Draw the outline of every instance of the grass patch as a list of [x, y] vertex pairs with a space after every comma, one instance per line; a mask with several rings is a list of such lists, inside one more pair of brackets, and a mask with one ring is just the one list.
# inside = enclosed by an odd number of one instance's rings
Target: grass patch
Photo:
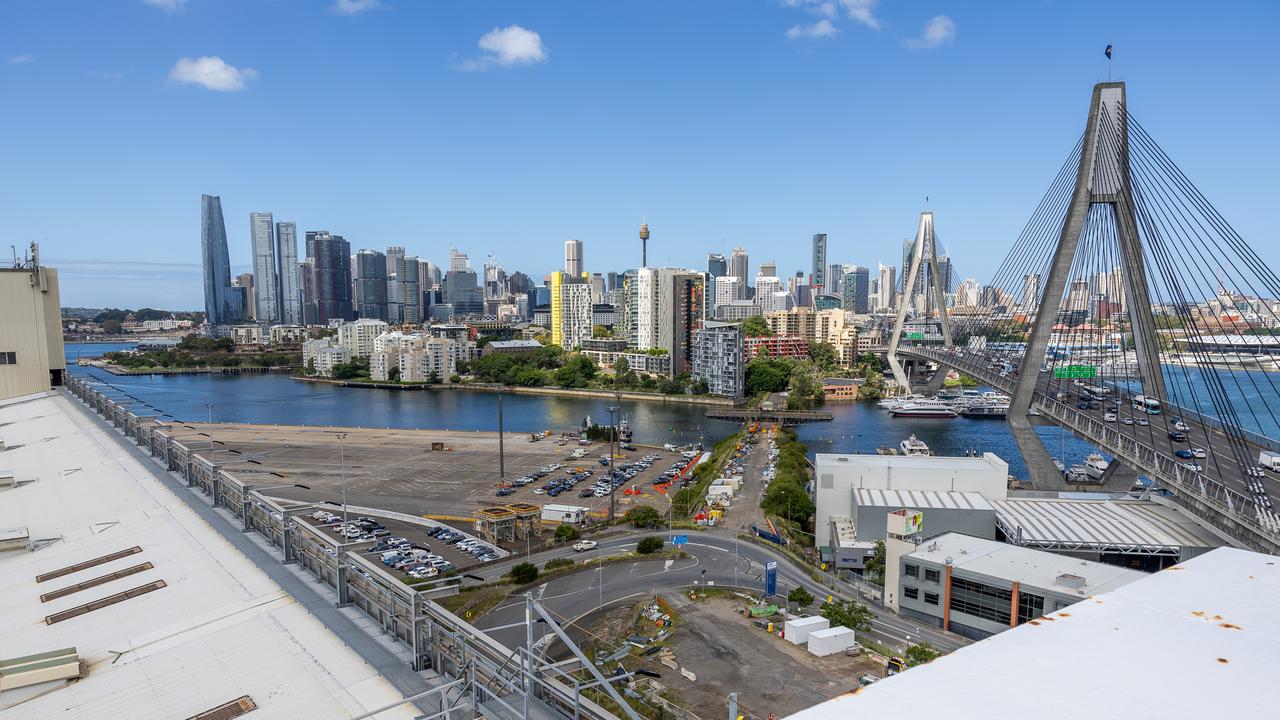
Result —
[[469, 622], [473, 623], [479, 618], [502, 602], [515, 590], [516, 586], [508, 582], [464, 590], [457, 594], [438, 599], [437, 603], [451, 612]]

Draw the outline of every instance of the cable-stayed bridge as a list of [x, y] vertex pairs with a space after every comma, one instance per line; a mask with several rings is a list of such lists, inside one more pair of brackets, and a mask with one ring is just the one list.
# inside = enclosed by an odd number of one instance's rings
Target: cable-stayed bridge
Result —
[[[1171, 500], [1245, 546], [1280, 553], [1280, 517], [1273, 508], [1273, 497], [1280, 497], [1280, 476], [1259, 468], [1259, 452], [1280, 447], [1280, 280], [1128, 111], [1125, 83], [1096, 84], [1084, 130], [1030, 219], [989, 282], [946, 305], [937, 266], [937, 241], [931, 213], [922, 213], [887, 354], [899, 385], [936, 391], [947, 368], [962, 372], [1010, 396], [1007, 418], [1036, 489], [1066, 488], [1063, 474], [1032, 425], [1049, 421], [1078, 435], [1171, 494]], [[909, 332], [930, 325], [935, 332]]]

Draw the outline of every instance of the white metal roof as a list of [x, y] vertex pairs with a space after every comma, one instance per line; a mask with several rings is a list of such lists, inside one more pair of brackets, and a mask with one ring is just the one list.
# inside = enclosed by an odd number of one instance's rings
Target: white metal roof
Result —
[[998, 525], [1009, 541], [1026, 546], [1057, 550], [1094, 549], [1116, 552], [1143, 553], [1169, 552], [1175, 554], [1183, 547], [1217, 547], [1227, 544], [1175, 509], [1152, 501], [1140, 500], [1042, 498], [1011, 498], [994, 501]]
[[818, 453], [814, 456], [817, 468], [830, 467], [838, 468], [852, 466], [905, 469], [924, 469], [933, 470], [958, 469], [985, 470], [993, 468], [1003, 468], [1007, 470], [1007, 464], [994, 453], [986, 453], [980, 457], [956, 456], [923, 456], [919, 455], [905, 456], [899, 455]]
[[967, 492], [920, 490], [896, 490], [855, 488], [855, 504], [860, 507], [864, 506], [923, 509], [993, 510], [992, 504], [978, 492]]
[[971, 645], [952, 654], [789, 716], [795, 720], [838, 720], [899, 717], [907, 707], [913, 717], [943, 717], [955, 720], [987, 720], [1004, 709], [1018, 708], [1038, 720], [1076, 720], [1080, 718], [1127, 718], [1134, 719], [1264, 717], [1280, 664], [1280, 558], [1225, 547]]
[[[951, 532], [924, 541], [906, 557], [927, 560], [940, 564], [952, 563], [953, 568], [1012, 581], [1016, 580], [1023, 585], [1049, 589], [1064, 594], [1074, 594], [1082, 597], [1112, 590], [1145, 577], [1145, 573], [1115, 566], [1018, 546], [992, 540]], [[1084, 579], [1083, 586], [1078, 590], [1055, 583], [1061, 575], [1074, 575]]]
[[[24, 404], [0, 403], [0, 422], [17, 448], [4, 453], [18, 472], [36, 481], [0, 493], [0, 528], [26, 524], [39, 550], [0, 554], [0, 638], [4, 657], [14, 657], [74, 646], [88, 666], [88, 676], [74, 683], [49, 683], [6, 692], [0, 703], [0, 718], [184, 718], [249, 694], [260, 709], [253, 716], [319, 720], [349, 718], [402, 698], [392, 685], [221, 536], [119, 444], [59, 395]], [[159, 580], [166, 587], [50, 625], [44, 617]], [[39, 596], [145, 563], [154, 567], [43, 603]], [[35, 576], [136, 547], [142, 551], [38, 584]], [[378, 719], [414, 717], [410, 709], [378, 714]]]

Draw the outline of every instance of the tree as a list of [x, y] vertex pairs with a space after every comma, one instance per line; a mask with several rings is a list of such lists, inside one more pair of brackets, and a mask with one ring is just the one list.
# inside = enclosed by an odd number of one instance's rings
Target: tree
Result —
[[581, 537], [580, 533], [575, 526], [567, 524], [562, 524], [555, 530], [555, 539], [560, 542], [571, 542], [577, 540]]
[[746, 318], [742, 323], [742, 331], [745, 337], [766, 337], [774, 335], [772, 331], [762, 316], [757, 315]]
[[519, 585], [527, 584], [536, 580], [539, 572], [537, 567], [533, 564], [528, 562], [522, 562], [512, 567], [507, 574], [513, 582]]
[[709, 391], [709, 386], [706, 380], [702, 379], [695, 379], [689, 387], [689, 392], [694, 395], [706, 395]]
[[791, 375], [791, 365], [783, 360], [772, 360], [765, 357], [757, 357], [747, 365], [745, 373], [745, 387], [747, 394], [752, 395], [764, 392], [779, 392], [786, 389]]
[[919, 665], [926, 664], [939, 657], [942, 654], [928, 643], [918, 643], [908, 646], [906, 649], [904, 658], [908, 667], [913, 667]]
[[779, 475], [770, 485], [760, 506], [769, 514], [780, 516], [803, 525], [808, 523], [815, 511], [813, 502], [805, 491], [797, 482], [783, 480]]
[[427, 378], [427, 382], [433, 384], [437, 384], [441, 382], [441, 379], [439, 374], [436, 370], [432, 370]]
[[867, 579], [878, 584], [883, 585], [886, 559], [886, 549], [884, 541], [876, 541], [873, 555], [864, 562], [864, 574]]
[[624, 357], [619, 357], [615, 362], [613, 368], [616, 377], [620, 377], [630, 373], [630, 362]]
[[787, 601], [796, 603], [801, 608], [808, 606], [814, 601], [814, 597], [807, 589], [802, 586], [796, 586], [787, 596]]
[[665, 542], [663, 538], [658, 536], [647, 536], [638, 542], [636, 548], [637, 553], [642, 554], [651, 554], [661, 551], [664, 546]]
[[855, 601], [844, 602], [837, 600], [822, 604], [819, 613], [822, 617], [827, 618], [832, 626], [843, 626], [859, 632], [866, 632], [870, 630], [873, 617], [871, 610], [865, 606]]
[[648, 506], [640, 506], [630, 510], [624, 515], [624, 519], [636, 528], [658, 528], [661, 522], [661, 516], [656, 509]]
[[825, 369], [837, 367], [839, 358], [835, 347], [828, 343], [812, 343], [809, 348], [809, 357], [817, 367]]
[[122, 329], [122, 325], [121, 321], [113, 318], [105, 320], [102, 324], [103, 332], [110, 335], [117, 335], [121, 333]]
[[606, 325], [593, 325], [592, 332], [592, 338], [608, 338], [612, 337], [612, 332]]
[[388, 381], [393, 382], [398, 382], [399, 380], [400, 371], [398, 367], [392, 367], [388, 369]]
[[306, 375], [314, 375], [316, 372], [316, 366], [315, 359], [311, 358], [307, 363], [306, 370]]

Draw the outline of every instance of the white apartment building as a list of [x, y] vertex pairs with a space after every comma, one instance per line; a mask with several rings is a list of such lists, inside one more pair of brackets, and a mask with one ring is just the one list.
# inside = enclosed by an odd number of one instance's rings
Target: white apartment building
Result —
[[259, 346], [263, 344], [263, 334], [262, 327], [258, 325], [239, 325], [231, 327], [231, 336], [234, 343], [238, 346], [258, 345]]
[[352, 357], [370, 358], [374, 350], [374, 342], [378, 336], [386, 332], [389, 326], [386, 322], [377, 319], [363, 318], [353, 322], [344, 324], [338, 327], [338, 345], [347, 348], [350, 352]]
[[456, 343], [448, 338], [422, 338], [421, 345], [399, 353], [398, 357], [401, 382], [427, 382], [433, 379], [443, 382], [456, 373], [455, 347]]
[[347, 348], [339, 346], [320, 347], [314, 352], [316, 375], [323, 377], [332, 377], [334, 365], [350, 363], [352, 359], [351, 353]]
[[313, 362], [318, 362], [318, 354], [323, 349], [332, 348], [337, 346], [335, 339], [331, 337], [312, 339], [304, 341], [302, 345], [302, 358], [304, 367], [310, 367]]
[[308, 336], [306, 328], [298, 325], [272, 325], [269, 330], [269, 343], [272, 345], [300, 345], [306, 341]]
[[778, 306], [778, 292], [785, 292], [785, 288], [781, 280], [775, 276], [758, 275], [756, 279], [755, 292], [755, 301], [761, 312], [766, 312], [786, 310], [786, 305]]
[[745, 296], [745, 286], [743, 280], [734, 276], [715, 277], [714, 290], [714, 304], [716, 308], [726, 305], [735, 300], [742, 300]]

